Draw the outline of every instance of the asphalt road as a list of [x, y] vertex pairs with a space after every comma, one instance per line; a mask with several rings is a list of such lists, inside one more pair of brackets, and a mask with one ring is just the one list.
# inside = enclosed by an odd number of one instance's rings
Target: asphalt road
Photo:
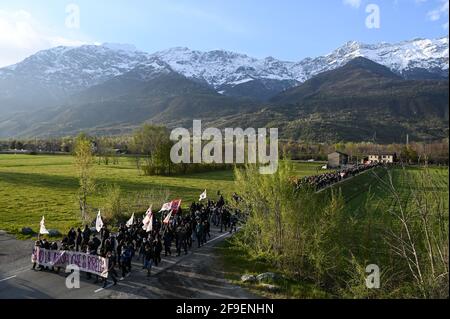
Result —
[[49, 299], [110, 299], [125, 298], [130, 299], [143, 298], [158, 299], [162, 298], [179, 299], [250, 298], [259, 298], [240, 287], [230, 284], [224, 277], [223, 268], [215, 251], [217, 244], [231, 235], [227, 233], [219, 233], [216, 229], [212, 229], [212, 238], [206, 245], [198, 249], [194, 247], [187, 255], [167, 257], [163, 257], [163, 261], [158, 266], [153, 268], [151, 277], [147, 277], [141, 263], [134, 259], [131, 275], [118, 283], [118, 285], [103, 289], [101, 283], [94, 284], [94, 277], [88, 281], [85, 274], [81, 274], [80, 289], [68, 289], [65, 284], [66, 278], [63, 270], [58, 274], [47, 271], [31, 271], [31, 253], [33, 245], [33, 241], [20, 241], [7, 234], [0, 232], [0, 299], [34, 299], [38, 298]]

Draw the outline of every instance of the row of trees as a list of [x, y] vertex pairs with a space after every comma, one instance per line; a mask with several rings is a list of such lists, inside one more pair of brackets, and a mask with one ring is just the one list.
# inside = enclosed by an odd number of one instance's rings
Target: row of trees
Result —
[[145, 175], [165, 175], [182, 174], [202, 172], [217, 170], [231, 169], [234, 165], [229, 165], [218, 163], [206, 164], [200, 163], [194, 164], [184, 163], [176, 164], [172, 163], [170, 156], [171, 149], [174, 144], [170, 139], [170, 133], [167, 128], [163, 127], [146, 124], [134, 132], [129, 148], [135, 156], [136, 165], [137, 169]]
[[426, 143], [422, 142], [414, 142], [407, 145], [403, 144], [388, 144], [386, 145], [362, 142], [361, 143], [345, 142], [334, 144], [299, 143], [295, 141], [280, 141], [280, 153], [283, 157], [298, 160], [307, 160], [311, 159], [322, 160], [327, 160], [327, 155], [332, 152], [336, 151], [340, 151], [349, 155], [351, 161], [358, 161], [370, 154], [376, 154], [381, 152], [390, 153], [396, 153], [401, 161], [408, 163], [428, 164], [432, 163], [439, 164], [448, 164], [449, 154], [449, 138], [443, 140]]
[[139, 155], [135, 157], [136, 161], [136, 165], [138, 169], [143, 171], [145, 175], [170, 175], [172, 172], [172, 163], [170, 159], [170, 151], [173, 143], [170, 140], [170, 133], [165, 127], [155, 126], [146, 124], [134, 132], [131, 142], [130, 148], [134, 154]]
[[[448, 164], [449, 154], [449, 138], [438, 141], [426, 142], [413, 142], [407, 145], [403, 144], [392, 144], [384, 145], [364, 142], [358, 143], [353, 142], [332, 144], [301, 143], [291, 140], [280, 140], [280, 155], [284, 158], [288, 158], [296, 160], [307, 160], [311, 159], [322, 160], [327, 160], [327, 155], [336, 150], [347, 153], [352, 161], [361, 160], [365, 155], [381, 152], [396, 153], [403, 162], [426, 164]], [[144, 170], [146, 174], [162, 172], [167, 175], [171, 171], [182, 171], [187, 168], [173, 168], [168, 161], [171, 144], [169, 137], [170, 132], [164, 127], [145, 124], [130, 135], [116, 136], [92, 137], [90, 138], [94, 146], [94, 152], [99, 162], [104, 164], [117, 163], [117, 157], [124, 154], [142, 155], [146, 157], [137, 162], [137, 166]], [[76, 138], [67, 137], [63, 138], [18, 140], [0, 141], [0, 150], [24, 150], [36, 153], [40, 152], [53, 153], [57, 152], [72, 153], [75, 146]]]

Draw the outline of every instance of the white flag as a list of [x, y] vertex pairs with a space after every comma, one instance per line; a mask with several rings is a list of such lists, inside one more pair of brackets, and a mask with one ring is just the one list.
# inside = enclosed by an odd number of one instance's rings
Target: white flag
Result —
[[150, 206], [150, 207], [147, 211], [145, 216], [143, 220], [143, 230], [147, 231], [145, 232], [150, 232], [152, 231], [153, 223], [153, 219], [152, 206]]
[[153, 229], [153, 214], [151, 214], [148, 222], [146, 225], [144, 225], [145, 228], [144, 229], [147, 233], [152, 231]]
[[99, 210], [96, 221], [96, 227], [95, 225], [97, 232], [100, 232], [103, 226], [104, 225], [102, 220], [101, 217], [101, 213]]
[[167, 211], [169, 211], [170, 210], [172, 206], [172, 202], [167, 203], [163, 204], [162, 208], [161, 208], [160, 212]]
[[166, 217], [163, 222], [165, 224], [169, 224], [171, 216], [172, 216], [172, 209], [170, 212]]
[[40, 229], [39, 233], [42, 234], [49, 234], [49, 233], [45, 226], [45, 219], [43, 215], [41, 222], [40, 223]]
[[207, 198], [207, 191], [206, 190], [200, 195], [199, 200], [200, 201], [201, 201]]
[[126, 226], [131, 227], [134, 223], [135, 216], [134, 213], [133, 213], [130, 219], [127, 221]]
[[152, 212], [152, 207], [151, 205], [145, 214], [144, 213], [143, 223], [144, 225], [148, 223], [150, 218], [150, 215], [154, 214]]

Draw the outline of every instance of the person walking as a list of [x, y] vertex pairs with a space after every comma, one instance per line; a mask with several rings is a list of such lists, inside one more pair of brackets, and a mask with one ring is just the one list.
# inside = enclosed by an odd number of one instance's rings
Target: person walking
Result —
[[108, 260], [108, 277], [105, 278], [103, 288], [107, 288], [106, 287], [108, 284], [108, 279], [110, 276], [113, 281], [113, 285], [116, 285], [117, 283], [117, 273], [115, 269], [116, 263], [116, 258], [112, 253], [111, 251], [108, 251], [106, 255], [106, 257]]
[[232, 234], [232, 233], [237, 231], [237, 220], [238, 222], [237, 216], [238, 215], [234, 214], [230, 217], [230, 234]]
[[121, 280], [122, 280], [127, 276], [128, 272], [128, 267], [129, 251], [127, 246], [125, 245], [123, 246], [122, 246], [120, 258], [120, 262], [122, 274]]
[[154, 258], [155, 266], [159, 266], [157, 265], [162, 261], [161, 257], [162, 247], [162, 243], [158, 233], [155, 239], [154, 244]]
[[147, 271], [147, 277], [150, 277], [151, 273], [151, 271], [154, 259], [154, 255], [152, 247], [149, 242], [145, 245], [144, 254], [144, 269], [148, 270]]
[[173, 237], [173, 233], [171, 227], [169, 227], [164, 234], [164, 240], [165, 256], [167, 257], [168, 255], [171, 256], [171, 248]]
[[[38, 238], [35, 242], [34, 249], [33, 247], [32, 259], [33, 267], [32, 265], [32, 270], [35, 270], [37, 264], [37, 260], [38, 256], [37, 257], [37, 252], [41, 246], [42, 244], [41, 240], [39, 235]], [[43, 269], [42, 265], [40, 265], [37, 267], [41, 270]]]
[[204, 228], [202, 223], [201, 222], [200, 218], [197, 219], [197, 224], [195, 228], [195, 231], [198, 244], [198, 248], [200, 248], [202, 246], [203, 242], [203, 238]]
[[183, 237], [183, 230], [181, 225], [179, 225], [176, 229], [175, 233], [176, 241], [176, 246], [177, 256], [178, 258], [181, 254], [181, 252]]
[[83, 234], [81, 228], [78, 228], [75, 242], [75, 249], [78, 253], [80, 251], [82, 244], [83, 238]]
[[85, 227], [83, 231], [83, 243], [86, 247], [89, 241], [90, 241], [91, 231], [88, 226], [89, 225], [85, 225]]

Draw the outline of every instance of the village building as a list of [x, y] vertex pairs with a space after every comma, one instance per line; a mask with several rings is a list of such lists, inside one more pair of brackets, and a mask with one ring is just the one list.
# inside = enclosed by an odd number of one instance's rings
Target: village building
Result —
[[339, 168], [348, 164], [349, 160], [349, 156], [347, 154], [340, 152], [336, 151], [328, 155], [328, 168], [332, 168], [331, 169], [335, 168]]
[[377, 153], [379, 154], [374, 154], [368, 155], [367, 159], [367, 163], [378, 163], [391, 164], [396, 162], [397, 160], [397, 155], [394, 153]]

